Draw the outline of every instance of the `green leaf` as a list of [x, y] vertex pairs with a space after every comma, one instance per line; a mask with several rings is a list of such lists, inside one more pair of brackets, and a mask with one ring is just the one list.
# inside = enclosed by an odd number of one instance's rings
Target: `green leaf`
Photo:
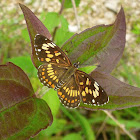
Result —
[[46, 101], [50, 108], [53, 116], [55, 119], [55, 117], [57, 114], [59, 110], [60, 104], [59, 98], [58, 97], [57, 92], [52, 89], [46, 90], [49, 88], [46, 87], [44, 87], [42, 88], [40, 93], [42, 94], [46, 93], [45, 94], [43, 97], [44, 100]]
[[29, 80], [27, 76], [20, 68], [15, 65], [11, 63], [7, 63], [6, 65], [1, 65], [0, 68], [0, 120], [0, 139], [8, 139], [12, 140], [19, 139], [29, 139], [32, 135], [32, 137], [38, 133], [39, 133], [41, 129], [44, 129], [48, 127], [48, 125], [51, 125], [52, 121], [52, 115], [48, 106], [44, 100], [36, 98], [33, 89]]
[[[71, 0], [65, 0], [64, 5], [65, 8], [72, 8], [73, 6]], [[80, 0], [75, 0], [75, 4], [77, 8], [78, 7], [80, 3]], [[58, 0], [61, 2], [62, 4], [62, 0]]]
[[96, 67], [97, 66], [88, 66], [86, 67], [82, 67], [78, 69], [85, 72], [85, 73], [89, 73], [93, 71]]
[[69, 39], [62, 47], [63, 50], [68, 53], [68, 56], [72, 62], [72, 63], [79, 62], [84, 65], [92, 65], [96, 63], [97, 63], [101, 66], [97, 68], [97, 70], [102, 72], [109, 73], [112, 71], [117, 64], [121, 57], [124, 50], [125, 44], [126, 26], [125, 21], [125, 17], [124, 12], [122, 7], [121, 9], [117, 16], [116, 20], [113, 24], [109, 25], [101, 25], [97, 26], [87, 29], [79, 34], [76, 34]]
[[31, 60], [30, 56], [20, 56], [18, 57], [14, 57], [7, 60], [11, 62], [12, 62], [18, 66], [24, 71], [28, 74], [29, 77], [36, 77], [37, 73], [37, 71], [33, 65]]
[[57, 29], [57, 31], [55, 37], [55, 41], [58, 46], [62, 46], [62, 44], [70, 38], [73, 34], [72, 32], [66, 31], [61, 28]]
[[28, 32], [26, 28], [24, 30], [23, 28], [21, 32], [22, 36], [26, 42], [30, 42], [30, 40], [28, 34], [27, 36]]
[[42, 13], [41, 17], [44, 18], [45, 16], [45, 19], [43, 23], [44, 23], [44, 24], [51, 33], [54, 29], [56, 27], [60, 24], [60, 17], [58, 13], [52, 12], [48, 12], [47, 14], [43, 13]]
[[63, 30], [64, 31], [68, 31], [68, 24], [69, 26], [68, 21], [64, 18], [65, 17], [61, 15], [60, 17], [61, 23], [61, 27]]

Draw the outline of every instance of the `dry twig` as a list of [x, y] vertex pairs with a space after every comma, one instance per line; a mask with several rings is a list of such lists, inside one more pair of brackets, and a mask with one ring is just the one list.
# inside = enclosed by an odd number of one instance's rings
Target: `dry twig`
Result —
[[109, 117], [107, 115], [99, 129], [98, 130], [98, 131], [96, 135], [96, 139], [97, 139], [99, 135], [103, 130], [105, 128], [106, 122]]
[[133, 135], [132, 136], [130, 132], [126, 130], [125, 125], [120, 123], [109, 111], [104, 110], [104, 111], [116, 124], [129, 136], [132, 140], [136, 140], [136, 139]]
[[77, 22], [78, 32], [80, 31], [80, 23], [78, 17], [77, 11], [76, 7], [75, 0], [71, 0], [73, 7], [75, 15], [76, 21]]

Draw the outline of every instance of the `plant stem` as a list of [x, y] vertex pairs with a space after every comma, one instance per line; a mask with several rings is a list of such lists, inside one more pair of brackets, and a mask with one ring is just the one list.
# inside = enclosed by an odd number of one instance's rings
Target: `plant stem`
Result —
[[109, 111], [103, 110], [107, 115], [109, 117], [123, 130], [132, 140], [136, 140], [136, 139], [133, 135], [132, 136], [130, 132], [126, 130], [125, 125], [120, 123]]
[[80, 23], [78, 19], [78, 16], [76, 7], [75, 0], [71, 0], [73, 7], [75, 15], [77, 25], [78, 29], [78, 33], [80, 30]]

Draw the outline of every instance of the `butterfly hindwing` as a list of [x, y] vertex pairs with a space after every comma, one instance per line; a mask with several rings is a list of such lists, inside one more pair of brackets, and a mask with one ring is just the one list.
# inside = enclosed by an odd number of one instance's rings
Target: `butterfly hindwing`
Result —
[[41, 62], [45, 62], [55, 64], [66, 67], [71, 66], [71, 62], [70, 61], [64, 52], [56, 45], [50, 40], [44, 36], [43, 36], [39, 34], [38, 33], [35, 37], [34, 47], [35, 47], [36, 54], [38, 58]]
[[84, 72], [80, 71], [81, 70], [76, 70], [75, 75], [76, 75], [76, 79], [79, 86], [80, 93], [83, 103], [87, 104], [98, 105], [106, 104], [107, 103], [109, 99], [106, 93], [100, 85], [90, 76]]
[[38, 69], [38, 76], [41, 82], [42, 83], [46, 86], [50, 88], [55, 88], [55, 87], [59, 82], [61, 78], [63, 75], [67, 70], [66, 68], [59, 67], [53, 64], [49, 64], [45, 63], [41, 65]]
[[73, 74], [70, 79], [71, 80], [66, 81], [68, 82], [64, 84], [58, 91], [58, 95], [60, 100], [61, 100], [62, 104], [63, 104], [67, 107], [71, 108], [75, 108], [79, 106], [80, 102], [80, 94], [78, 86], [75, 80], [75, 78]]

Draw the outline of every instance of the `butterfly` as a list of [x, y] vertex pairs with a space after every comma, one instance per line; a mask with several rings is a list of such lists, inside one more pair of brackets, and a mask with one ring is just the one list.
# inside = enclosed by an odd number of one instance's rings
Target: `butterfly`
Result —
[[50, 40], [44, 36], [37, 33], [34, 39], [34, 44], [36, 55], [39, 61], [43, 62], [42, 63], [38, 68], [38, 76], [41, 82], [42, 83], [49, 88], [52, 88], [57, 91], [59, 98], [63, 105], [69, 108], [77, 108], [79, 105], [81, 101], [85, 104], [94, 105], [101, 105], [106, 104], [109, 100], [109, 98], [103, 88], [99, 85], [97, 81], [96, 81], [89, 75], [82, 71], [78, 70], [79, 62], [78, 62], [73, 65], [65, 53], [55, 44]]

